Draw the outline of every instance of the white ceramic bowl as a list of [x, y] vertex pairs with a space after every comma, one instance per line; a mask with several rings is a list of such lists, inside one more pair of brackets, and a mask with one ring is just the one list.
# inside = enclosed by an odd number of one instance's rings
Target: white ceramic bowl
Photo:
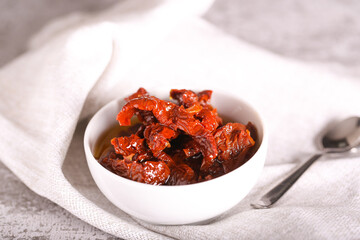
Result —
[[[172, 225], [187, 224], [201, 222], [211, 219], [227, 211], [241, 201], [248, 193], [256, 182], [262, 170], [266, 156], [267, 144], [267, 136], [263, 120], [253, 107], [236, 96], [214, 92], [210, 103], [218, 110], [219, 114], [245, 124], [250, 120], [257, 128], [260, 142], [260, 146], [254, 156], [243, 165], [229, 173], [209, 181], [189, 185], [171, 186], [158, 186], [141, 183], [126, 179], [111, 172], [100, 165], [93, 155], [94, 146], [100, 135], [116, 122], [116, 116], [124, 104], [123, 98], [111, 102], [96, 113], [87, 126], [84, 138], [84, 147], [89, 168], [94, 179], [101, 192], [115, 205], [127, 213], [139, 219], [155, 224]], [[170, 89], [165, 92], [154, 93], [150, 90], [150, 94], [167, 100]]]

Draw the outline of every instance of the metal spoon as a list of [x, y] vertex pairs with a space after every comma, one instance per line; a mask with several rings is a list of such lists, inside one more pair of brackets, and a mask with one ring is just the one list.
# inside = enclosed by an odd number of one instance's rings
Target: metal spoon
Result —
[[359, 147], [360, 141], [360, 117], [350, 117], [340, 122], [331, 129], [323, 136], [321, 141], [322, 145], [322, 151], [319, 153], [314, 155], [308, 160], [293, 170], [291, 174], [282, 181], [263, 196], [255, 203], [250, 205], [254, 208], [268, 208], [278, 200], [297, 180], [315, 161], [321, 157], [329, 154], [338, 153], [344, 153], [352, 150], [356, 147]]

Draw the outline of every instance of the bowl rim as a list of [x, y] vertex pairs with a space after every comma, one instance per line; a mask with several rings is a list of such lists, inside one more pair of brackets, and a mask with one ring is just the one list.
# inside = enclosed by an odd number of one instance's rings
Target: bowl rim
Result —
[[[106, 111], [111, 106], [119, 103], [123, 106], [122, 102], [125, 102], [124, 96], [114, 99], [101, 107], [91, 118], [86, 127], [83, 140], [84, 148], [89, 169], [90, 167], [90, 161], [96, 161], [95, 166], [101, 169], [101, 171], [105, 174], [109, 176], [116, 181], [121, 181], [127, 184], [135, 186], [139, 188], [158, 189], [183, 189], [198, 188], [202, 186], [213, 184], [217, 182], [221, 179], [228, 178], [235, 174], [244, 166], [251, 164], [249, 162], [264, 149], [266, 152], [268, 137], [267, 128], [263, 117], [256, 109], [254, 106], [245, 100], [231, 93], [226, 93], [223, 91], [216, 90], [216, 95], [229, 97], [234, 98], [238, 101], [245, 105], [252, 110], [252, 111], [260, 121], [261, 126], [262, 130], [262, 136], [260, 144], [254, 155], [243, 164], [230, 172], [210, 180], [183, 185], [156, 185], [143, 183], [134, 181], [118, 175], [107, 169], [100, 164], [94, 156], [89, 143], [89, 129], [95, 120], [100, 117], [102, 113]], [[92, 156], [90, 160], [88, 156]]]

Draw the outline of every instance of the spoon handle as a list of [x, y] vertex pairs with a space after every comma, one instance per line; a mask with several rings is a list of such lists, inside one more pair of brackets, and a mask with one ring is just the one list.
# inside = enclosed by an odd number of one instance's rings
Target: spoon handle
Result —
[[268, 192], [263, 196], [255, 203], [252, 203], [251, 206], [258, 209], [263, 208], [268, 208], [273, 204], [279, 199], [281, 198], [281, 197], [298, 179], [316, 160], [320, 158], [323, 154], [315, 154], [308, 160], [294, 169], [289, 175], [288, 177], [287, 177]]

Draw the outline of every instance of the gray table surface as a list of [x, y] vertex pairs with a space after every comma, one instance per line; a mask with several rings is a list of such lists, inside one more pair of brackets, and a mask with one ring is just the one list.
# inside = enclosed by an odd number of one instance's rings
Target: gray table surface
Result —
[[[351, 77], [356, 81], [360, 76], [360, 1], [356, 0], [341, 1], [337, 0], [280, 0], [276, 1], [256, 0], [218, 0], [203, 17], [225, 31], [242, 40], [280, 55], [297, 60], [306, 62], [339, 74]], [[52, 202], [37, 195], [30, 190], [0, 162], [0, 239], [114, 239], [116, 238], [80, 220]], [[0, 0], [0, 67], [11, 61], [26, 50], [26, 41], [50, 20], [77, 11], [88, 11], [95, 12], [112, 6], [117, 1], [113, 0], [98, 1], [94, 0], [83, 1], [61, 0]]]

